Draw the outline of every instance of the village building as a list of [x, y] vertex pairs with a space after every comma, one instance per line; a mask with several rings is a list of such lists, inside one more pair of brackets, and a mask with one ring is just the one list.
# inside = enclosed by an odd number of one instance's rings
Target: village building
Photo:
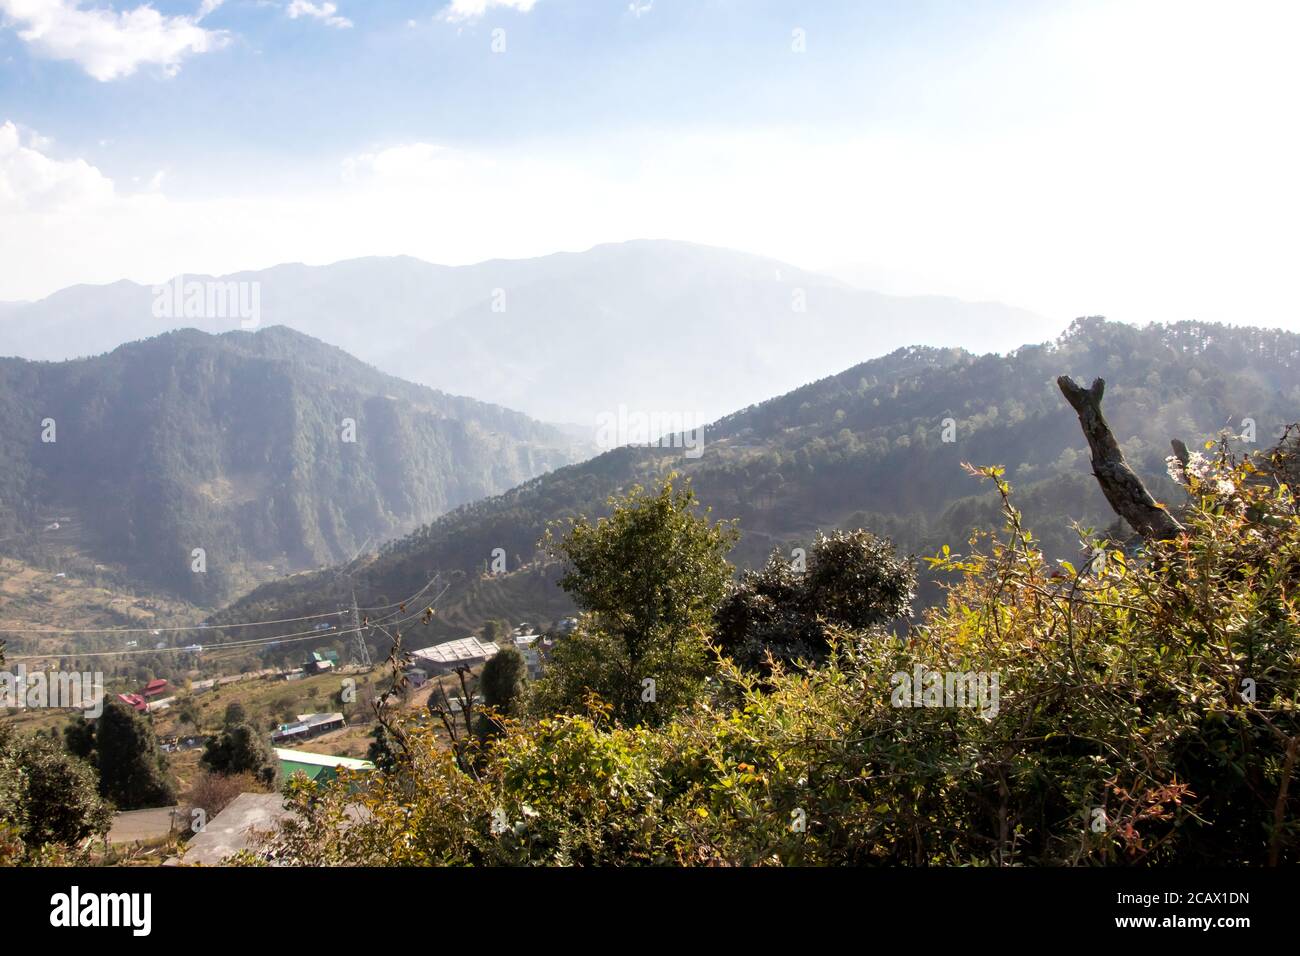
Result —
[[303, 671], [308, 674], [323, 673], [331, 670], [336, 666], [338, 659], [337, 653], [332, 651], [313, 651], [303, 665]]
[[459, 667], [472, 667], [482, 664], [499, 652], [499, 646], [494, 642], [485, 642], [475, 637], [471, 636], [412, 651], [412, 655], [417, 666], [425, 670], [431, 675], [439, 675], [453, 672]]
[[371, 761], [352, 758], [275, 748], [275, 754], [280, 763], [281, 780], [286, 780], [297, 772], [304, 773], [309, 779], [321, 783], [337, 778], [339, 768], [354, 772], [365, 772], [374, 770], [375, 766]]
[[523, 658], [527, 666], [528, 675], [530, 679], [535, 679], [541, 675], [543, 663], [539, 647], [540, 635], [536, 633], [514, 634], [513, 639], [514, 645]]
[[294, 722], [282, 724], [271, 735], [272, 743], [280, 743], [309, 739], [345, 727], [346, 722], [342, 713], [299, 714]]

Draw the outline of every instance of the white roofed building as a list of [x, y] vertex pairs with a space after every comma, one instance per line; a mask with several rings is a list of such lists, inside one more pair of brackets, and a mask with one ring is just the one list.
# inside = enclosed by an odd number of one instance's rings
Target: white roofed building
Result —
[[499, 652], [499, 646], [494, 642], [484, 642], [472, 636], [412, 651], [415, 665], [432, 674], [444, 674], [452, 672], [458, 667], [473, 667], [485, 662]]

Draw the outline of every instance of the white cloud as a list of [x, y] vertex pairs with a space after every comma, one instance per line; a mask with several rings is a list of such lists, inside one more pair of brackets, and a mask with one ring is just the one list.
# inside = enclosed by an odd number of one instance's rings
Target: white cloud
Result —
[[653, 6], [653, 0], [644, 0], [644, 3], [639, 0], [634, 0], [628, 4], [628, 10], [635, 18], [639, 18], [652, 10]]
[[444, 178], [447, 174], [464, 167], [465, 160], [463, 156], [445, 147], [426, 143], [415, 143], [391, 147], [346, 158], [342, 165], [344, 179], [349, 182], [399, 179], [412, 182], [426, 182]]
[[326, 25], [341, 29], [351, 28], [354, 24], [348, 18], [337, 15], [338, 11], [337, 4], [330, 2], [313, 3], [308, 0], [292, 0], [287, 9], [288, 16], [292, 19], [307, 17], [319, 20]]
[[107, 7], [86, 7], [81, 0], [0, 0], [0, 13], [18, 29], [18, 36], [39, 54], [53, 59], [73, 61], [96, 80], [108, 81], [133, 74], [142, 65], [159, 65], [167, 75], [175, 75], [185, 57], [220, 49], [229, 42], [228, 32], [203, 28], [197, 22], [213, 10], [217, 4], [205, 3], [196, 17], [163, 15], [147, 4], [119, 12]]
[[7, 213], [32, 212], [55, 212], [84, 209], [104, 204], [114, 198], [113, 184], [94, 167], [79, 159], [64, 161], [50, 159], [40, 150], [48, 147], [49, 141], [34, 134], [28, 136], [28, 145], [23, 145], [19, 129], [11, 121], [0, 125], [0, 209]]
[[442, 14], [443, 18], [452, 22], [470, 21], [480, 19], [490, 10], [494, 8], [510, 9], [522, 13], [529, 13], [536, 4], [537, 0], [453, 0]]

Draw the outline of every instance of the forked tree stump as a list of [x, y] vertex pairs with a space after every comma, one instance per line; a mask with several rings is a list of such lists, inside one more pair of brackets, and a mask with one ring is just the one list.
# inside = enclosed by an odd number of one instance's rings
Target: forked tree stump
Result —
[[1105, 382], [1098, 377], [1087, 390], [1067, 376], [1059, 376], [1056, 382], [1063, 395], [1075, 411], [1091, 450], [1093, 471], [1106, 498], [1113, 510], [1148, 541], [1165, 540], [1176, 536], [1183, 531], [1181, 524], [1153, 498], [1137, 475], [1127, 463], [1115, 438], [1100, 409]]

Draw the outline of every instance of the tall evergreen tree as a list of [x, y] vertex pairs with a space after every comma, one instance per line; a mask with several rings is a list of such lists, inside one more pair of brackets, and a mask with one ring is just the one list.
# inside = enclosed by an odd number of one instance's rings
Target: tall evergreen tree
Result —
[[152, 727], [147, 720], [119, 701], [113, 700], [106, 703], [103, 715], [97, 721], [95, 738], [96, 762], [100, 775], [100, 794], [123, 810], [170, 805], [176, 801], [175, 790], [167, 774], [165, 760]]
[[511, 644], [503, 648], [484, 664], [479, 680], [479, 688], [483, 697], [483, 707], [493, 713], [480, 713], [476, 723], [476, 732], [482, 739], [495, 735], [502, 727], [496, 717], [513, 717], [519, 711], [527, 670], [527, 664], [521, 652]]
[[371, 734], [371, 742], [368, 747], [367, 754], [367, 759], [374, 763], [379, 770], [390, 772], [396, 768], [397, 762], [397, 757], [393, 749], [392, 740], [388, 732], [382, 724], [377, 724]]
[[506, 646], [484, 664], [480, 677], [479, 685], [485, 707], [491, 708], [506, 716], [513, 715], [523, 691], [527, 670], [527, 665], [521, 652], [513, 646]]

